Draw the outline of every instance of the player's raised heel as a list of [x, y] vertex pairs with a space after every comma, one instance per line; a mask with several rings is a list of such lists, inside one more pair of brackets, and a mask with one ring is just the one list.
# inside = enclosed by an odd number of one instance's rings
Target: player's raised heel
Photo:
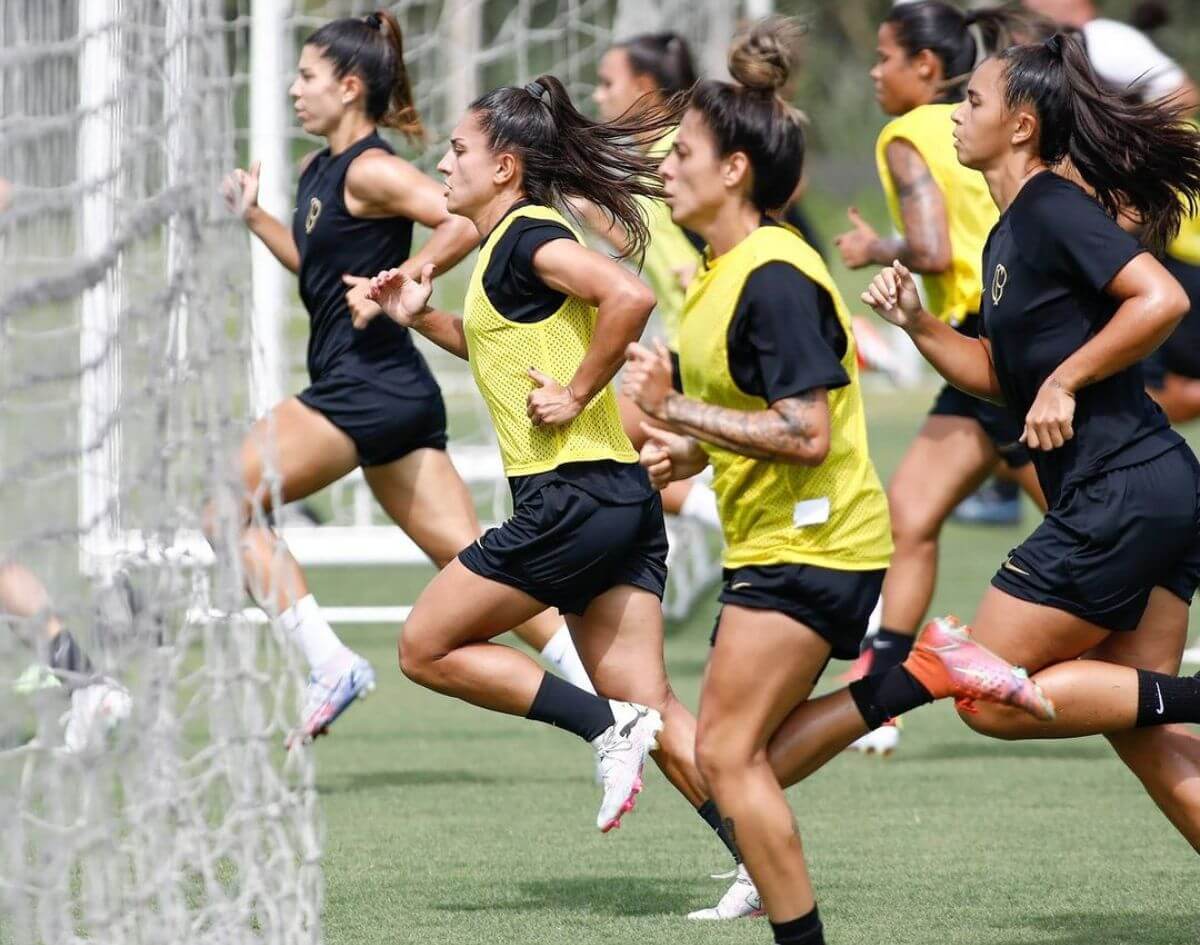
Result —
[[657, 711], [638, 704], [612, 701], [614, 724], [591, 743], [596, 749], [604, 794], [596, 821], [598, 829], [606, 833], [619, 826], [622, 817], [634, 809], [637, 795], [644, 788], [641, 775], [648, 754], [657, 748], [657, 736], [663, 726], [662, 718]]
[[1022, 710], [1042, 721], [1052, 721], [1056, 715], [1053, 703], [1023, 670], [1010, 664], [971, 638], [969, 629], [951, 615], [929, 622], [913, 647], [936, 658], [944, 667], [952, 688], [952, 694], [960, 706], [969, 710], [976, 700], [1009, 705]]

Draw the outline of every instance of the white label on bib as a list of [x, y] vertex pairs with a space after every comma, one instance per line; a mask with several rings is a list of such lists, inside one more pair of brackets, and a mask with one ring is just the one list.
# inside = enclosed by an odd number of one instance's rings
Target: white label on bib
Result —
[[822, 524], [828, 521], [830, 514], [830, 502], [827, 496], [821, 498], [799, 501], [794, 505], [793, 524], [796, 528]]

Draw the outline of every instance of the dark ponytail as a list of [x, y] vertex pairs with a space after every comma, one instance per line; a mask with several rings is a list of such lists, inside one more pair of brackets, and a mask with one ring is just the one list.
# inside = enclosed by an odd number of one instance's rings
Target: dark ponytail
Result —
[[1200, 211], [1200, 132], [1185, 120], [1187, 110], [1169, 102], [1131, 103], [1105, 88], [1093, 71], [1080, 35], [1059, 33], [1042, 43], [1012, 47], [997, 56], [1004, 66], [1005, 103], [1009, 110], [1029, 105], [1037, 112], [1039, 129], [1038, 151], [1041, 160], [1052, 167], [1068, 158], [1108, 214], [1116, 219], [1122, 211], [1133, 210], [1143, 225], [1143, 243], [1159, 252], [1177, 233], [1184, 214]]
[[657, 171], [661, 158], [643, 152], [640, 142], [659, 138], [678, 123], [687, 102], [680, 96], [624, 116], [614, 122], [602, 123], [590, 120], [576, 109], [563, 85], [555, 76], [543, 75], [524, 87], [503, 87], [484, 94], [471, 105], [492, 152], [509, 151], [522, 162], [522, 189], [531, 202], [569, 210], [570, 197], [589, 201], [625, 230], [628, 238], [624, 256], [642, 257], [651, 237], [638, 197], [662, 199], [662, 182]]
[[690, 90], [697, 80], [697, 76], [690, 50], [686, 41], [675, 32], [641, 34], [615, 44], [613, 48], [623, 49], [627, 54], [631, 68], [635, 75], [650, 75], [663, 96], [667, 97]]
[[688, 105], [699, 112], [716, 141], [718, 153], [725, 156], [741, 150], [750, 160], [753, 176], [750, 200], [764, 214], [782, 209], [794, 192], [802, 174], [805, 146], [802, 114], [779, 96], [798, 62], [804, 26], [794, 18], [772, 17], [754, 24], [735, 39], [730, 49], [728, 65], [734, 84], [710, 79], [696, 84]]
[[365, 112], [372, 121], [400, 132], [413, 141], [424, 138], [424, 129], [415, 105], [404, 57], [401, 28], [395, 17], [387, 10], [380, 10], [361, 18], [344, 18], [331, 21], [309, 36], [304, 43], [322, 50], [322, 56], [330, 61], [338, 79], [352, 73], [362, 80], [366, 89]]
[[921, 0], [894, 6], [884, 21], [892, 25], [898, 43], [910, 58], [928, 48], [942, 64], [944, 81], [941, 101], [957, 101], [962, 99], [967, 81], [977, 65], [989, 56], [1015, 44], [1040, 40], [1053, 33], [1051, 21], [1032, 13], [1011, 7], [985, 7], [966, 12], [939, 0]]

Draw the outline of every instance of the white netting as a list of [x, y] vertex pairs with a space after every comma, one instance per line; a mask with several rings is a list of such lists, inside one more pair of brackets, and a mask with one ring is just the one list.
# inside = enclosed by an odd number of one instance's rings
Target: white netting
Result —
[[[5, 0], [0, 5], [0, 562], [45, 586], [51, 600], [6, 598], [0, 581], [0, 942], [312, 942], [320, 939], [319, 819], [308, 752], [283, 753], [282, 738], [295, 722], [302, 676], [297, 656], [276, 629], [246, 617], [234, 522], [236, 446], [256, 412], [277, 396], [299, 390], [306, 323], [289, 274], [259, 255], [251, 265], [248, 234], [219, 206], [218, 182], [227, 169], [263, 158], [264, 206], [287, 220], [298, 157], [316, 144], [292, 128], [285, 93], [302, 36], [330, 17], [369, 10], [365, 3], [266, 0]], [[735, 7], [717, 0], [633, 4], [604, 0], [415, 0], [393, 5], [403, 24], [420, 108], [436, 135], [428, 153], [412, 156], [428, 169], [447, 126], [479, 90], [550, 70], [585, 99], [599, 56], [616, 33], [686, 23], [701, 50], [724, 46]], [[79, 707], [60, 680], [30, 669], [49, 660], [49, 633], [61, 624], [130, 696], [131, 714], [110, 740], [68, 752], [58, 716]], [[455, 438], [491, 446], [466, 366], [433, 351], [430, 359], [445, 388]], [[356, 500], [356, 525], [343, 535], [344, 549], [371, 549], [368, 504]], [[355, 563], [326, 529], [318, 545], [334, 564]], [[494, 497], [499, 465], [479, 457], [476, 479]], [[210, 501], [217, 535], [212, 552], [198, 536]], [[460, 305], [462, 281], [447, 277], [441, 287], [447, 306]], [[391, 528], [377, 560], [399, 560]]]

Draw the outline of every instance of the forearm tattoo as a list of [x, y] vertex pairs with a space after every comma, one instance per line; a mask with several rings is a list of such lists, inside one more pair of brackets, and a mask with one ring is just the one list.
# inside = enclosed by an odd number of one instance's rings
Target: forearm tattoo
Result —
[[813, 450], [822, 430], [819, 412], [825, 410], [824, 398], [819, 395], [823, 388], [778, 401], [765, 410], [744, 411], [706, 403], [677, 394], [670, 395], [666, 402], [666, 420], [690, 435], [728, 450], [757, 459], [771, 460], [802, 456]]
[[913, 146], [903, 141], [893, 141], [888, 147], [886, 154], [888, 166], [896, 186], [905, 233], [904, 239], [880, 239], [873, 254], [878, 262], [885, 265], [898, 258], [907, 266], [918, 272], [942, 271], [949, 265], [950, 249], [947, 215], [944, 197], [923, 158]]

